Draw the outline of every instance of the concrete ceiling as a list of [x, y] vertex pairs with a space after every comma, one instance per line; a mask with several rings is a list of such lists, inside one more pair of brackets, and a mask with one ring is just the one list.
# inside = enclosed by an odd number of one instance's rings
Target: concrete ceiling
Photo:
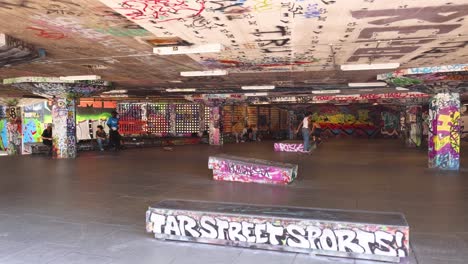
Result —
[[[308, 94], [315, 89], [340, 89], [345, 93], [363, 93], [357, 89], [347, 88], [347, 82], [375, 82], [377, 76], [390, 70], [354, 71], [343, 72], [338, 67], [343, 64], [380, 63], [398, 62], [405, 68], [468, 63], [468, 4], [466, 0], [415, 0], [411, 1], [335, 0], [110, 0], [93, 1], [89, 0], [1, 0], [0, 5], [0, 32], [34, 47], [39, 55], [26, 58], [23, 64], [5, 62], [0, 69], [0, 78], [32, 76], [100, 75], [103, 79], [114, 83], [116, 89], [127, 89], [131, 95], [146, 96], [161, 95], [166, 97], [165, 88], [196, 88], [199, 93], [225, 93], [240, 92], [241, 85], [275, 85], [277, 93], [294, 95]], [[154, 46], [196, 45], [220, 42], [225, 48], [223, 52], [164, 56], [153, 54], [152, 50]], [[208, 70], [227, 69], [230, 75], [218, 77], [181, 77], [179, 72]], [[454, 77], [457, 86], [463, 86], [467, 77]], [[14, 93], [11, 88], [4, 87], [0, 93], [4, 96]], [[377, 91], [389, 92], [394, 89], [387, 87]]]

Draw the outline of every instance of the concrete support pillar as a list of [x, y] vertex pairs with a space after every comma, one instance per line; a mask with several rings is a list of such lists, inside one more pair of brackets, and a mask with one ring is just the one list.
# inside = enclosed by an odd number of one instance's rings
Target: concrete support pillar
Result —
[[21, 153], [22, 131], [21, 110], [19, 107], [14, 106], [10, 106], [6, 108], [7, 126], [6, 124], [7, 132], [7, 151], [8, 155], [20, 155]]
[[412, 105], [406, 107], [406, 128], [407, 128], [405, 140], [407, 147], [420, 147], [422, 143], [422, 106], [418, 105]]
[[210, 109], [210, 113], [209, 134], [209, 144], [211, 145], [222, 146], [223, 144], [222, 122], [222, 106], [211, 106]]
[[199, 134], [202, 135], [205, 130], [206, 127], [205, 122], [205, 108], [204, 104], [199, 104]]
[[169, 131], [169, 135], [174, 136], [176, 136], [176, 121], [177, 123], [176, 116], [176, 104], [169, 104], [169, 119], [170, 117], [169, 126], [170, 124]]
[[60, 159], [63, 158], [75, 158], [77, 154], [76, 141], [76, 105], [74, 99], [60, 98], [54, 98], [52, 104], [53, 140], [53, 156]]
[[294, 112], [294, 111], [289, 110], [288, 113], [288, 139], [290, 140], [294, 139], [295, 133], [295, 124], [296, 116]]
[[460, 116], [460, 97], [458, 93], [441, 93], [431, 97], [429, 109], [429, 130], [428, 147], [429, 168], [434, 168], [446, 170], [459, 170], [460, 148], [460, 126], [459, 122]]

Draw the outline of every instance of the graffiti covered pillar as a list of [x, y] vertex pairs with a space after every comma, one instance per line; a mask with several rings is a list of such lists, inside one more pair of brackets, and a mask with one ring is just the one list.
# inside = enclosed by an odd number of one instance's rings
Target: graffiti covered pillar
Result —
[[21, 154], [22, 123], [21, 118], [21, 109], [16, 106], [8, 106], [6, 110], [7, 124], [6, 123], [7, 133], [7, 151], [8, 155], [17, 155]]
[[210, 111], [209, 132], [209, 144], [211, 145], [222, 146], [223, 144], [222, 122], [222, 106], [210, 106]]
[[288, 113], [288, 139], [290, 140], [294, 139], [295, 131], [295, 120], [296, 116], [294, 112], [295, 111], [289, 110]]
[[52, 115], [53, 129], [52, 133], [53, 137], [53, 156], [60, 159], [63, 158], [75, 158], [77, 153], [76, 144], [76, 103], [74, 99], [64, 98], [54, 98], [52, 102]]
[[418, 105], [412, 105], [406, 107], [406, 129], [407, 127], [405, 142], [407, 147], [420, 147], [422, 142], [422, 106]]
[[204, 104], [199, 104], [199, 135], [203, 135], [203, 131], [204, 132], [206, 127], [205, 122], [205, 108]]
[[446, 170], [459, 170], [460, 148], [460, 127], [459, 123], [460, 113], [460, 97], [458, 93], [441, 93], [431, 97], [429, 108], [429, 136], [428, 141], [429, 149], [428, 153], [429, 163], [429, 168], [434, 168]]

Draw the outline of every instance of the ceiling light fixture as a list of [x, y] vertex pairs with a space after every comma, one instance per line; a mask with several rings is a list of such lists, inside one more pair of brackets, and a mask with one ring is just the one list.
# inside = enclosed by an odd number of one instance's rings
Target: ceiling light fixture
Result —
[[262, 93], [245, 93], [244, 95], [249, 97], [249, 96], [253, 97], [254, 96], [266, 96], [269, 94], [265, 92]]
[[341, 70], [344, 71], [364, 70], [370, 70], [389, 69], [394, 69], [399, 67], [400, 65], [400, 63], [387, 63], [383, 64], [355, 64], [341, 65]]
[[340, 90], [316, 90], [311, 92], [313, 93], [311, 94], [334, 94], [339, 93], [342, 91]]
[[112, 90], [110, 91], [106, 91], [101, 94], [123, 94], [129, 92], [126, 90]]
[[399, 91], [405, 91], [410, 90], [408, 88], [398, 87], [394, 88]]
[[275, 86], [269, 85], [271, 86], [242, 86], [241, 89], [244, 90], [270, 90], [275, 89]]
[[383, 87], [387, 86], [387, 83], [383, 82], [371, 82], [367, 83], [348, 83], [348, 86], [351, 87]]
[[166, 89], [166, 92], [194, 92], [197, 90], [194, 88], [170, 88]]
[[212, 70], [210, 71], [194, 71], [184, 72], [180, 72], [180, 75], [186, 77], [205, 76], [219, 76], [226, 75], [229, 73], [225, 70]]
[[100, 80], [101, 78], [100, 76], [94, 75], [80, 75], [78, 76], [63, 76], [59, 77], [60, 80], [69, 81], [78, 81], [95, 80]]
[[364, 92], [372, 92], [375, 90], [373, 89], [360, 89], [357, 91]]
[[217, 44], [204, 44], [200, 45], [184, 46], [161, 47], [157, 47], [153, 48], [153, 53], [160, 55], [173, 55], [184, 54], [205, 53], [213, 53], [220, 52], [224, 49], [222, 44], [215, 43]]

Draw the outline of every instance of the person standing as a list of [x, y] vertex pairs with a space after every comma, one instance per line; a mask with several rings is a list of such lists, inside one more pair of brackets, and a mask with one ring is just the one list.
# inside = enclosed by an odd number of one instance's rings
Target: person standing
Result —
[[43, 131], [42, 136], [41, 134], [43, 144], [49, 147], [49, 155], [53, 154], [52, 153], [52, 142], [53, 138], [52, 133], [52, 124], [48, 124], [46, 129]]
[[110, 130], [109, 131], [109, 146], [115, 148], [115, 150], [119, 150], [121, 148], [120, 143], [120, 135], [118, 131], [119, 127], [119, 120], [117, 116], [118, 113], [116, 111], [112, 111], [111, 116], [107, 121], [107, 123], [106, 123]]
[[304, 144], [303, 142], [304, 147], [304, 151], [308, 152], [310, 149], [310, 142], [309, 144], [310, 138], [310, 134], [309, 123], [311, 115], [311, 114], [312, 113], [308, 112], [303, 119], [303, 121], [301, 122], [296, 130], [296, 133], [298, 133], [300, 128], [302, 127], [302, 133]]
[[313, 143], [314, 141], [316, 146], [320, 144], [321, 142], [321, 137], [322, 129], [320, 125], [317, 121], [314, 121], [312, 127]]
[[102, 125], [99, 125], [97, 126], [98, 130], [96, 132], [96, 136], [97, 142], [99, 146], [100, 151], [104, 151], [103, 144], [103, 143], [107, 143], [107, 135]]

